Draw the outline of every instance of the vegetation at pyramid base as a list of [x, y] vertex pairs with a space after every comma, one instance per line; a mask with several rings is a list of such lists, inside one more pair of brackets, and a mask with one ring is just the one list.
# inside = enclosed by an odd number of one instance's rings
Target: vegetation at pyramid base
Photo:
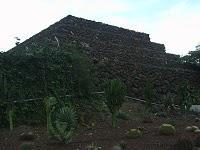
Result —
[[[94, 83], [94, 79], [92, 76], [93, 67], [90, 62], [90, 61], [79, 46], [70, 45], [61, 48], [52, 48], [44, 47], [30, 53], [19, 54], [15, 53], [0, 53], [0, 64], [1, 68], [0, 77], [0, 95], [1, 119], [0, 117], [1, 122], [5, 122], [6, 118], [5, 118], [7, 111], [8, 106], [3, 102], [8, 101], [19, 101], [24, 99], [37, 98], [43, 98], [47, 97], [52, 96], [61, 101], [71, 101], [76, 109], [80, 109], [82, 104], [86, 107], [90, 107], [94, 108], [93, 104], [98, 104], [97, 99], [92, 97], [91, 93], [95, 90]], [[15, 104], [15, 113], [17, 117], [20, 113], [20, 118], [18, 117], [14, 120], [20, 123], [29, 122], [31, 117], [33, 121], [35, 116], [39, 116], [41, 120], [45, 120], [45, 115], [44, 102], [42, 101], [35, 101], [27, 103], [19, 103]], [[71, 98], [67, 97], [67, 95], [71, 95]]]
[[[92, 83], [88, 81], [91, 80], [91, 68], [89, 60], [83, 53], [79, 47], [66, 47], [62, 49], [57, 48], [53, 49], [43, 48], [36, 52], [31, 54], [22, 55], [12, 54], [14, 55], [5, 53], [1, 54], [1, 65], [2, 69], [1, 76], [1, 89], [1, 93], [0, 98], [3, 99], [15, 100], [29, 98], [42, 97], [56, 94], [55, 91], [61, 95], [65, 95], [73, 92], [80, 95], [85, 95], [89, 94], [90, 87]], [[77, 82], [79, 83], [77, 88]]]

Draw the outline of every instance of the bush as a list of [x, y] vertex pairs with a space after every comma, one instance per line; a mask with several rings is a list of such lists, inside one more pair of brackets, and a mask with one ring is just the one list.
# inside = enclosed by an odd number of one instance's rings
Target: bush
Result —
[[53, 137], [62, 142], [67, 143], [71, 142], [72, 136], [73, 136], [74, 128], [75, 130], [77, 124], [76, 119], [76, 115], [72, 108], [67, 107], [63, 107], [54, 112], [54, 114], [52, 114], [52, 124], [51, 128]]
[[181, 138], [175, 143], [174, 148], [174, 150], [193, 150], [193, 145], [192, 141], [188, 138]]
[[173, 125], [167, 124], [162, 124], [159, 128], [159, 133], [162, 135], [174, 135], [176, 130], [175, 131], [175, 127]]
[[142, 136], [142, 132], [138, 129], [130, 129], [128, 132], [127, 137], [131, 139], [133, 139], [138, 138]]
[[112, 126], [115, 127], [116, 127], [116, 117], [118, 111], [119, 113], [119, 110], [122, 105], [124, 101], [125, 93], [126, 95], [126, 90], [125, 85], [120, 82], [121, 81], [115, 80], [111, 80], [107, 82], [105, 86], [105, 96], [106, 98], [105, 103], [109, 109], [111, 114], [112, 114]]

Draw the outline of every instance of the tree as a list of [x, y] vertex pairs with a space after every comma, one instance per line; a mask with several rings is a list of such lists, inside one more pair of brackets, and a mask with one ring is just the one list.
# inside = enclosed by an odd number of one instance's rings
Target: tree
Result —
[[188, 55], [182, 57], [182, 61], [185, 63], [193, 64], [199, 66], [200, 64], [200, 45], [199, 43], [196, 47], [196, 50], [194, 51], [190, 51], [188, 54]]
[[116, 127], [116, 115], [119, 110], [121, 107], [125, 99], [124, 98], [126, 93], [126, 89], [124, 83], [123, 85], [120, 81], [116, 80], [111, 80], [107, 82], [105, 86], [105, 96], [106, 98], [105, 103], [109, 109], [112, 116], [112, 126], [115, 127]]

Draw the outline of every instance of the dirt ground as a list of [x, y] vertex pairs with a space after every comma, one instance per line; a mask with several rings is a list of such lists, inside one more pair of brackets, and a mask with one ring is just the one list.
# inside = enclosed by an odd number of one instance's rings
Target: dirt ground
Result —
[[[100, 148], [98, 150], [110, 150], [113, 146], [118, 144], [122, 141], [126, 142], [127, 150], [170, 150], [172, 145], [176, 142], [177, 139], [183, 136], [189, 137], [193, 140], [198, 136], [197, 134], [184, 131], [185, 127], [189, 125], [195, 125], [200, 127], [200, 122], [195, 122], [195, 115], [190, 115], [185, 118], [182, 116], [178, 116], [174, 117], [176, 124], [176, 131], [175, 135], [171, 136], [162, 136], [158, 134], [158, 129], [161, 124], [166, 123], [167, 117], [155, 117], [153, 123], [143, 123], [141, 119], [135, 115], [131, 115], [130, 120], [127, 121], [123, 120], [118, 121], [117, 128], [113, 129], [111, 126], [111, 122], [108, 118], [104, 120], [98, 121], [94, 127], [89, 129], [85, 127], [78, 128], [76, 131], [72, 141], [70, 144], [66, 144], [58, 143], [48, 140], [48, 136], [47, 136], [45, 127], [31, 127], [23, 126], [17, 127], [11, 132], [7, 129], [0, 129], [0, 150], [18, 150], [20, 144], [25, 142], [19, 139], [20, 134], [26, 131], [31, 131], [37, 136], [32, 142], [34, 146], [34, 149], [39, 150], [86, 150], [86, 147], [93, 144]], [[143, 136], [137, 139], [128, 139], [126, 136], [128, 129], [135, 128], [139, 127], [144, 129]], [[135, 108], [133, 108], [137, 106], [128, 104], [123, 108], [131, 113]]]

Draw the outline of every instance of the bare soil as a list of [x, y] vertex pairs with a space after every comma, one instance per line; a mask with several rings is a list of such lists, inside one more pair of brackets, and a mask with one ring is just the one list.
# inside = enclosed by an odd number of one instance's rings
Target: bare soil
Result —
[[[93, 128], [79, 127], [76, 131], [72, 141], [70, 144], [66, 144], [60, 143], [54, 141], [48, 140], [48, 138], [45, 127], [33, 127], [21, 126], [17, 127], [11, 132], [7, 129], [0, 129], [0, 150], [19, 150], [19, 145], [26, 141], [19, 140], [20, 134], [26, 131], [32, 131], [36, 137], [33, 141], [28, 141], [33, 143], [35, 150], [86, 150], [86, 147], [93, 144], [97, 146], [102, 150], [110, 150], [113, 146], [118, 144], [123, 140], [127, 146], [127, 150], [168, 150], [172, 149], [172, 145], [176, 142], [179, 137], [185, 136], [194, 140], [198, 135], [194, 133], [184, 131], [185, 127], [189, 125], [195, 125], [200, 127], [200, 123], [195, 121], [195, 115], [187, 115], [186, 118], [181, 115], [174, 117], [176, 124], [176, 131], [175, 135], [171, 136], [165, 136], [159, 135], [158, 130], [159, 126], [163, 123], [166, 123], [167, 118], [161, 117], [155, 117], [153, 123], [142, 123], [142, 120], [136, 115], [131, 115], [131, 119], [127, 121], [123, 120], [118, 121], [117, 128], [113, 129], [111, 126], [111, 122], [109, 117], [97, 122]], [[128, 139], [126, 136], [127, 131], [132, 128], [137, 128], [139, 127], [144, 129], [142, 137], [137, 139]], [[134, 109], [135, 105], [126, 104], [123, 109], [132, 114]]]

